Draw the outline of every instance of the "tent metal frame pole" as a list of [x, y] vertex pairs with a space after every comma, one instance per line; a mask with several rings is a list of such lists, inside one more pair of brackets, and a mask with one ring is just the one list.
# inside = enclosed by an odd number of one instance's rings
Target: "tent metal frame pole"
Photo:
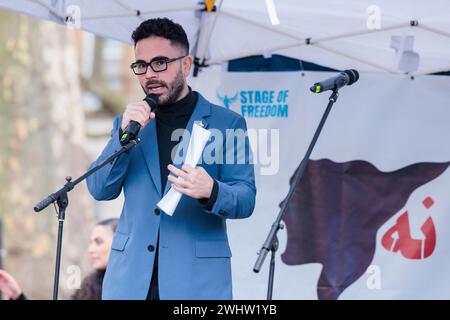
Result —
[[249, 24], [280, 34], [297, 40], [297, 41], [302, 42], [306, 41], [306, 38], [301, 37], [296, 34], [287, 31], [282, 29], [261, 23], [258, 22], [241, 16], [233, 13], [224, 9], [222, 9], [222, 14], [245, 22]]
[[424, 71], [410, 73], [409, 75], [414, 76], [418, 76], [430, 74], [442, 72], [446, 72], [450, 71], [450, 65], [446, 67], [435, 68], [433, 69], [422, 70]]
[[417, 27], [430, 32], [446, 37], [450, 38], [450, 33], [442, 30], [427, 26], [428, 25], [419, 24]]
[[[200, 25], [199, 35], [197, 44], [197, 48], [196, 52], [195, 57], [199, 59], [200, 64], [204, 63], [205, 55], [206, 51], [208, 47], [215, 27], [222, 8], [223, 0], [221, 0], [215, 11], [212, 23], [210, 28], [206, 28], [206, 26]], [[209, 12], [203, 11], [202, 14], [203, 19], [205, 14], [209, 14]], [[201, 22], [202, 24], [202, 19]]]
[[[419, 28], [423, 30], [439, 35], [449, 38], [450, 38], [450, 33], [445, 31], [428, 26], [418, 22], [413, 26]], [[436, 73], [442, 72], [446, 72], [450, 71], [450, 64], [449, 66], [436, 68], [432, 68], [420, 71], [421, 72], [413, 72], [408, 75], [414, 76], [418, 76]]]
[[401, 23], [378, 29], [364, 29], [357, 31], [345, 33], [337, 35], [319, 38], [308, 38], [301, 37], [296, 34], [269, 25], [263, 24], [230, 12], [224, 9], [222, 13], [231, 17], [262, 28], [297, 40], [301, 43], [305, 42], [308, 40], [310, 44], [315, 44], [321, 42], [336, 40], [340, 39], [373, 33], [377, 33], [392, 30], [408, 27], [411, 27], [411, 21]]
[[[120, 6], [126, 10], [130, 11], [130, 12], [134, 10], [127, 5], [122, 2], [123, 1], [117, 0], [113, 0], [116, 4]], [[142, 21], [144, 21], [144, 19], [141, 14], [137, 15], [137, 18]], [[134, 11], [136, 12], [135, 9]]]
[[[381, 70], [396, 74], [403, 74], [402, 72], [393, 68], [370, 61], [362, 59], [358, 57], [345, 53], [332, 48], [330, 48], [323, 44], [319, 44], [315, 43], [314, 46], [326, 51], [345, 57], [349, 59], [358, 61], [362, 63], [366, 64]], [[211, 65], [216, 64], [220, 64], [232, 60], [247, 57], [253, 55], [261, 55], [263, 51], [259, 50], [245, 52], [240, 55], [230, 56], [220, 60], [212, 60], [206, 61], [206, 64]], [[280, 47], [269, 48], [265, 50], [274, 52], [283, 49], [290, 48], [286, 46], [278, 46]], [[300, 43], [296, 46], [302, 46], [307, 45], [304, 43]], [[291, 47], [295, 46], [290, 46]]]
[[[259, 55], [266, 51], [273, 52], [305, 45], [313, 45], [324, 50], [347, 58], [353, 60], [355, 60], [378, 69], [395, 74], [407, 74], [394, 68], [361, 58], [335, 49], [323, 44], [323, 42], [342, 39], [362, 35], [387, 31], [410, 27], [413, 28], [418, 27], [424, 30], [450, 38], [450, 33], [426, 25], [420, 24], [417, 20], [412, 20], [378, 29], [368, 30], [362, 30], [333, 36], [318, 38], [303, 38], [286, 31], [267, 25], [260, 23], [222, 9], [223, 14], [231, 17], [279, 34], [298, 40], [300, 42], [289, 45], [284, 45], [270, 48], [266, 48], [263, 50], [254, 50], [243, 53], [239, 55], [230, 56], [220, 59], [206, 61], [207, 64], [220, 64], [230, 60], [237, 59], [253, 55]], [[438, 72], [444, 72], [449, 70], [448, 66], [414, 73], [410, 75], [421, 75]]]
[[52, 13], [59, 18], [64, 21], [65, 17], [64, 15], [63, 15], [54, 8], [53, 6], [49, 5], [42, 0], [36, 0], [36, 3], [42, 6], [48, 10]]
[[[227, 58], [221, 59], [209, 60], [208, 59], [207, 64], [219, 64], [227, 61], [241, 58], [254, 55], [259, 55], [265, 50], [251, 50], [253, 51], [248, 51], [239, 55], [229, 56]], [[280, 50], [292, 48], [306, 45], [306, 43], [304, 43], [296, 42], [296, 43], [284, 45], [277, 46], [269, 48], [266, 48], [265, 51], [272, 52], [278, 51]]]
[[[315, 40], [311, 38], [303, 38], [286, 31], [281, 30], [277, 28], [259, 23], [224, 10], [223, 9], [223, 14], [230, 16], [234, 18], [260, 27], [295, 39], [299, 41], [299, 43], [291, 46], [293, 47], [305, 45], [313, 45], [326, 51], [369, 65], [376, 68], [396, 74], [402, 74], [402, 72], [388, 66], [367, 60], [345, 53], [322, 44], [321, 42], [340, 39], [348, 37], [383, 31], [397, 29], [411, 26], [410, 22], [406, 23], [403, 23], [387, 27], [382, 29], [359, 31], [351, 33], [346, 33], [346, 34], [323, 38], [319, 38]], [[271, 48], [267, 48], [263, 50], [243, 53], [236, 57], [227, 57], [220, 60], [214, 60], [206, 62], [209, 64], [215, 64], [252, 55], [256, 54], [260, 54], [264, 51], [276, 51]], [[287, 49], [286, 45], [283, 49]]]
[[[326, 51], [345, 57], [349, 59], [358, 61], [362, 63], [366, 64], [381, 70], [396, 74], [403, 74], [402, 72], [393, 68], [370, 61], [366, 60], [360, 58], [337, 50], [326, 46], [322, 44], [314, 44], [314, 46]], [[257, 50], [253, 51], [245, 52], [240, 55], [230, 56], [223, 59], [206, 61], [206, 64], [210, 65], [215, 64], [220, 64], [230, 60], [242, 58], [247, 57], [253, 55], [258, 55], [263, 54], [261, 50], [255, 51]], [[282, 49], [286, 49], [286, 45], [284, 48], [280, 46], [280, 48], [272, 48], [265, 49], [269, 51], [274, 51]], [[302, 46], [307, 44], [300, 43], [296, 46]]]
[[200, 10], [204, 8], [201, 4], [199, 5], [181, 6], [169, 8], [150, 10], [142, 11], [138, 9], [132, 10], [130, 12], [126, 13], [107, 14], [94, 16], [87, 16], [82, 18], [83, 21], [97, 19], [118, 18], [122, 17], [137, 16], [137, 12], [139, 12], [139, 16], [150, 14], [161, 13], [165, 13], [175, 11], [183, 11]]
[[320, 43], [328, 41], [343, 39], [357, 36], [375, 33], [385, 32], [386, 31], [399, 29], [411, 26], [409, 21], [407, 22], [401, 23], [382, 28], [376, 29], [364, 29], [357, 31], [345, 33], [337, 35], [319, 38], [313, 39], [315, 38], [311, 38], [310, 43], [313, 44]]
[[316, 43], [315, 46], [322, 49], [335, 54], [338, 55], [345, 57], [352, 60], [355, 60], [360, 62], [382, 70], [396, 74], [404, 74], [404, 72], [399, 71], [394, 68], [374, 62], [360, 58], [356, 56], [331, 48], [321, 43]]

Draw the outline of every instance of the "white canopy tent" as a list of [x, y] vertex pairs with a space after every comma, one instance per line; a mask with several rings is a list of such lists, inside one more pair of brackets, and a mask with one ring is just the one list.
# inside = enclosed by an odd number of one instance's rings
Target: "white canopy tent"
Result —
[[[446, 71], [450, 70], [450, 20], [448, 14], [450, 7], [448, 0], [380, 0], [265, 0], [216, 0], [215, 8], [210, 12], [206, 10], [206, 5], [194, 0], [160, 1], [120, 0], [0, 0], [0, 7], [63, 24], [68, 23], [95, 34], [131, 44], [130, 35], [139, 23], [149, 18], [166, 16], [183, 25], [187, 32], [192, 48], [192, 53], [199, 65], [220, 64], [230, 60], [253, 55], [269, 56], [276, 53], [337, 69], [355, 68], [361, 71], [376, 71], [417, 75]], [[412, 62], [406, 62], [400, 58], [410, 58]]]

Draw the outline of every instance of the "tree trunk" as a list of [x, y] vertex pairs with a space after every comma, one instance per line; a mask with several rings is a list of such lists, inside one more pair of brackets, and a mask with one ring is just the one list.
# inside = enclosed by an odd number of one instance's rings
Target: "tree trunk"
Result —
[[[74, 31], [58, 25], [11, 13], [0, 11], [0, 125], [2, 136], [0, 140], [0, 218], [4, 220], [5, 269], [17, 279], [25, 293], [32, 299], [51, 299], [52, 291], [56, 243], [57, 222], [52, 205], [39, 214], [33, 212], [34, 205], [43, 198], [61, 187], [65, 182], [65, 175], [77, 177], [87, 168], [89, 161], [82, 148], [84, 140], [84, 117], [81, 103], [78, 61], [74, 43]], [[86, 250], [93, 221], [92, 201], [88, 194], [86, 186], [83, 182], [69, 194], [69, 207], [67, 211], [63, 242], [63, 257], [60, 286], [60, 298], [68, 298], [73, 291], [71, 286], [78, 283], [76, 268], [81, 267], [81, 278], [90, 270], [86, 266]]]

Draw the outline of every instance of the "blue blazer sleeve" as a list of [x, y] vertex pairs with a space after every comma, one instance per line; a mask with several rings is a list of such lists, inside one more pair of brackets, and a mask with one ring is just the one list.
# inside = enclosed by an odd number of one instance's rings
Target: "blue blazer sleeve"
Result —
[[[128, 153], [123, 153], [111, 163], [100, 169], [87, 178], [87, 183], [88, 189], [92, 196], [97, 200], [109, 200], [117, 198], [120, 195], [123, 183], [130, 161], [130, 157]], [[111, 138], [106, 146], [97, 160], [92, 163], [89, 168], [91, 168], [99, 163], [100, 163], [122, 147], [120, 144], [119, 131], [122, 117], [119, 116], [114, 119], [114, 124], [111, 133]]]
[[[219, 176], [217, 180], [218, 184], [218, 193], [217, 198], [211, 210], [206, 212], [214, 214], [223, 218], [234, 219], [241, 219], [249, 217], [253, 212], [255, 205], [256, 189], [255, 182], [254, 169], [248, 136], [245, 134], [245, 140], [241, 139], [237, 139], [238, 143], [234, 144], [234, 139], [226, 138], [223, 154], [224, 163], [219, 166]], [[232, 126], [232, 129], [242, 129], [246, 134], [247, 128], [244, 117], [238, 117]], [[226, 152], [230, 152], [230, 148], [227, 145], [231, 140], [235, 147], [232, 149], [234, 160], [230, 165], [226, 162], [227, 157]]]

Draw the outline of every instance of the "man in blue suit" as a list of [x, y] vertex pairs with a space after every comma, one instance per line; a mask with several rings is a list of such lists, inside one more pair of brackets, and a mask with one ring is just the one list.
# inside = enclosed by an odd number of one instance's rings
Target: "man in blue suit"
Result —
[[[131, 66], [146, 94], [157, 94], [158, 110], [155, 115], [145, 101], [129, 104], [123, 114], [115, 119], [110, 140], [101, 154], [91, 167], [105, 159], [115, 151], [121, 148], [120, 137], [130, 121], [137, 121], [142, 126], [138, 136], [141, 142], [135, 147], [95, 173], [87, 179], [88, 188], [95, 200], [112, 200], [124, 191], [125, 201], [119, 224], [112, 245], [112, 250], [103, 285], [103, 299], [232, 299], [231, 254], [226, 229], [226, 220], [248, 218], [254, 210], [256, 190], [254, 179], [254, 169], [250, 159], [250, 148], [247, 135], [242, 140], [233, 135], [233, 129], [243, 132], [247, 130], [244, 118], [234, 112], [210, 103], [200, 94], [191, 90], [186, 83], [192, 64], [187, 37], [182, 27], [167, 18], [145, 20], [133, 33], [136, 61]], [[177, 154], [182, 143], [173, 138], [173, 131], [181, 128], [190, 133], [195, 122], [201, 123], [205, 129], [220, 133], [224, 140], [209, 141], [198, 166], [194, 168], [174, 161], [173, 155]], [[173, 216], [167, 215], [156, 205], [171, 187], [183, 194]], [[212, 143], [221, 146], [214, 151], [216, 162], [205, 159], [206, 150]]]

